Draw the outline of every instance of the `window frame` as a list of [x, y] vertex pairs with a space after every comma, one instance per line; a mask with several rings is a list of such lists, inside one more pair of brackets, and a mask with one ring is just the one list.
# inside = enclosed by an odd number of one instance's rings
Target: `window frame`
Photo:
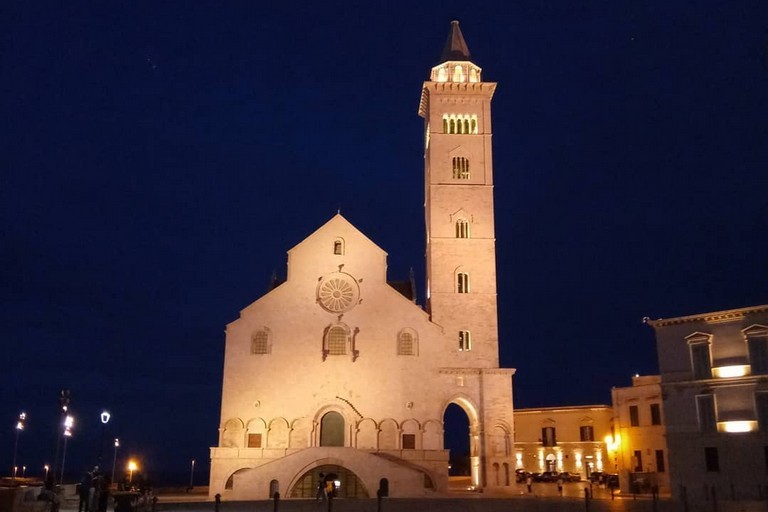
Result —
[[632, 427], [640, 427], [639, 414], [639, 409], [638, 405], [629, 405], [628, 410], [630, 425]]

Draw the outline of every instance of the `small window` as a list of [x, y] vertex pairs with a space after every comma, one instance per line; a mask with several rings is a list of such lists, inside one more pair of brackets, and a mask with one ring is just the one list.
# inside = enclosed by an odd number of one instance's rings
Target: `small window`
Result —
[[251, 349], [251, 354], [258, 355], [269, 354], [269, 332], [266, 330], [259, 330], [253, 334], [252, 338]]
[[639, 426], [639, 415], [638, 406], [634, 405], [630, 406], [629, 405], [630, 425], [630, 426], [635, 427]]
[[469, 159], [465, 157], [453, 157], [452, 162], [452, 173], [453, 179], [464, 180], [470, 179], [470, 174]]
[[700, 395], [696, 396], [696, 403], [700, 432], [715, 432], [717, 429], [717, 425], [715, 403], [715, 397], [711, 393], [706, 395]]
[[650, 408], [651, 422], [652, 425], [662, 425], [661, 419], [661, 415], [660, 404], [654, 403], [655, 404], [650, 404]]
[[640, 450], [634, 450], [634, 454], [633, 458], [634, 464], [634, 471], [637, 472], [642, 472], [643, 470], [642, 459], [642, 451]]
[[585, 441], [594, 441], [594, 431], [592, 426], [580, 426], [580, 441], [584, 442]]
[[665, 471], [665, 464], [664, 451], [662, 450], [655, 450], [656, 466], [656, 471], [660, 473], [666, 472]]
[[456, 223], [456, 238], [469, 239], [469, 224], [466, 219], [459, 219]]
[[461, 272], [457, 274], [457, 293], [464, 294], [470, 291], [469, 284], [470, 286], [469, 278], [469, 274], [467, 273]]
[[705, 447], [705, 463], [707, 472], [719, 472], [719, 456], [717, 447]]
[[469, 331], [463, 330], [459, 332], [459, 351], [470, 351], [472, 347], [471, 334]]
[[416, 449], [416, 438], [415, 434], [402, 434], [402, 449]]
[[548, 447], [556, 446], [556, 431], [555, 427], [542, 427], [542, 436], [541, 438], [543, 446]]
[[399, 333], [398, 338], [398, 342], [397, 351], [398, 355], [409, 356], [416, 355], [416, 337], [414, 333], [409, 330], [404, 330]]
[[343, 327], [337, 326], [329, 328], [327, 335], [327, 351], [329, 355], [342, 355], [346, 354], [347, 337], [347, 332]]
[[334, 255], [343, 255], [344, 253], [343, 241], [339, 239], [335, 239], [333, 246], [333, 249]]
[[262, 433], [255, 433], [253, 434], [248, 434], [248, 448], [262, 448]]

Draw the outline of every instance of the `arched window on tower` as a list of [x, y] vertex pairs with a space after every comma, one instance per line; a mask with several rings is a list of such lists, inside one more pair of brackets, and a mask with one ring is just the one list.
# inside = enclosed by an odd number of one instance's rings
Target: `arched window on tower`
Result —
[[470, 289], [469, 290], [470, 283], [469, 278], [469, 274], [465, 272], [458, 272], [457, 275], [457, 292], [462, 294], [469, 293]]
[[457, 64], [454, 68], [453, 78], [452, 82], [464, 82], [464, 72], [462, 66], [458, 65]]
[[470, 120], [470, 129], [468, 133], [475, 134], [479, 133], [478, 132], [478, 123], [477, 116], [473, 114]]
[[471, 178], [470, 177], [469, 159], [465, 157], [452, 157], [452, 171], [453, 179], [459, 179], [463, 180]]
[[468, 221], [465, 219], [459, 219], [456, 223], [456, 238], [461, 238], [465, 239], [470, 238], [470, 227]]
[[472, 348], [472, 344], [471, 335], [470, 331], [465, 330], [461, 330], [459, 333], [459, 351], [470, 351]]

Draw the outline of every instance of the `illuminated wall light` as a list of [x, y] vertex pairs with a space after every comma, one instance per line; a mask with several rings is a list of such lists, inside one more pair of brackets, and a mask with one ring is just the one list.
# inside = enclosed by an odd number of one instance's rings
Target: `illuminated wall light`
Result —
[[603, 471], [603, 464], [602, 451], [598, 451], [595, 453], [596, 457], [596, 462], [597, 470], [599, 471]]
[[556, 455], [557, 465], [557, 467], [558, 471], [562, 472], [563, 470], [563, 453], [559, 450]]
[[731, 365], [727, 366], [717, 367], [713, 368], [713, 373], [716, 378], [731, 378], [744, 376], [749, 374], [749, 365]]
[[740, 433], [751, 432], [757, 430], [757, 422], [753, 420], [745, 420], [743, 421], [734, 421], [718, 422], [718, 427], [721, 432], [734, 433]]
[[575, 467], [579, 470], [581, 470], [583, 466], [582, 465], [582, 453], [580, 452], [576, 452], [574, 453], [575, 461]]
[[522, 452], [518, 452], [515, 454], [516, 462], [516, 469], [524, 468], [523, 463], [523, 456]]
[[545, 467], [544, 457], [544, 453], [543, 449], [539, 449], [538, 454], [538, 465], [540, 470], [543, 471]]

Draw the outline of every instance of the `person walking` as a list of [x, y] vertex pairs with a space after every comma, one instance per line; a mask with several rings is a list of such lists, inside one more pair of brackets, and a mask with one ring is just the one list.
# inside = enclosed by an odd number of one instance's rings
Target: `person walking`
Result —
[[559, 496], [563, 496], [563, 479], [562, 475], [559, 475], [557, 481], [557, 487]]
[[80, 482], [79, 491], [79, 503], [78, 512], [90, 512], [90, 505], [92, 482], [93, 477], [90, 472], [86, 472]]
[[533, 480], [531, 475], [529, 474], [526, 479], [526, 484], [529, 495], [530, 494], [532, 493], [532, 486]]
[[316, 496], [316, 501], [325, 500], [326, 498], [326, 490], [325, 475], [321, 472], [319, 475], [319, 479], [317, 487]]

